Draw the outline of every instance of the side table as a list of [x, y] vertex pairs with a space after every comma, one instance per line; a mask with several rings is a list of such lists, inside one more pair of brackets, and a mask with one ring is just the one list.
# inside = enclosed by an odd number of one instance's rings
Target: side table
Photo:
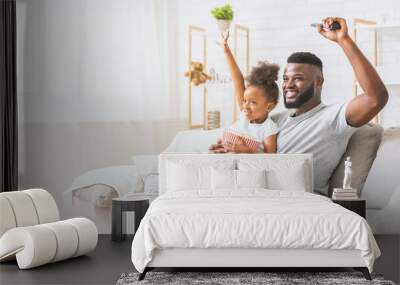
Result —
[[158, 195], [139, 194], [135, 193], [135, 194], [125, 197], [121, 198], [116, 198], [112, 199], [112, 241], [122, 241], [126, 239], [126, 234], [123, 233], [123, 217], [123, 213], [127, 211], [134, 211], [135, 215], [135, 233], [138, 228], [140, 223], [146, 212], [149, 206], [151, 200], [152, 200]]
[[347, 209], [356, 213], [361, 216], [361, 217], [366, 218], [366, 200], [356, 199], [358, 200], [331, 200], [335, 203], [338, 204]]

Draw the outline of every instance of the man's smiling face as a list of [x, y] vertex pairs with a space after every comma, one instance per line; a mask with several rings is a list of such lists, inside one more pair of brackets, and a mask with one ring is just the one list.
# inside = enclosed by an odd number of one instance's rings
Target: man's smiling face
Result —
[[[323, 81], [322, 74], [318, 68], [310, 64], [288, 63], [284, 71], [283, 80], [283, 85], [282, 87], [283, 91], [284, 103], [286, 108], [299, 108], [310, 100], [316, 95], [319, 95], [321, 85]], [[318, 80], [320, 77], [322, 81]], [[319, 81], [321, 84], [318, 84]]]

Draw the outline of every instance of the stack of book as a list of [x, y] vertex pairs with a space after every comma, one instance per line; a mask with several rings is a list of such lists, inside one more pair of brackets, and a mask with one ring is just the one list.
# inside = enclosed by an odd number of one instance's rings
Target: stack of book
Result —
[[218, 111], [209, 111], [207, 114], [207, 129], [209, 130], [213, 129], [220, 128], [220, 112]]
[[359, 198], [357, 191], [358, 190], [354, 188], [346, 189], [338, 188], [334, 188], [333, 194], [332, 195], [332, 199], [337, 200], [358, 200]]

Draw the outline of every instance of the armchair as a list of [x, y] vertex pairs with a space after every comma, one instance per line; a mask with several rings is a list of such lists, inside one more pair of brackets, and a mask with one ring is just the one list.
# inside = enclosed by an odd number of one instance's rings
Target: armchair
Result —
[[76, 218], [60, 221], [60, 217], [58, 208], [51, 194], [45, 190], [41, 189], [28, 189], [30, 190], [7, 192], [0, 193], [0, 215], [1, 219], [0, 228], [0, 262], [16, 259], [20, 269], [26, 269], [82, 255], [94, 250], [97, 244], [98, 233], [95, 224], [91, 221], [85, 218]]

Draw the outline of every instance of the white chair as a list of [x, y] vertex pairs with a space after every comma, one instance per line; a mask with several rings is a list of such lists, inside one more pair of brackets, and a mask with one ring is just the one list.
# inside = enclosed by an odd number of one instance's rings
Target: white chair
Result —
[[61, 221], [58, 208], [51, 194], [45, 190], [41, 189], [28, 189], [30, 190], [7, 192], [0, 193], [0, 262], [16, 259], [20, 269], [27, 269], [77, 256], [83, 255], [95, 249], [97, 244], [98, 234], [96, 226], [91, 220], [84, 218], [77, 218]]

